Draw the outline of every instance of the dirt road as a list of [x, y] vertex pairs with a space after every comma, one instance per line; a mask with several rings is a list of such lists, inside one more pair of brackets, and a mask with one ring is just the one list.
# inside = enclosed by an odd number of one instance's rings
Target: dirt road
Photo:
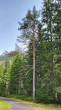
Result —
[[28, 106], [28, 105], [23, 103], [20, 101], [18, 101], [11, 99], [1, 97], [0, 99], [2, 99], [9, 102], [11, 106], [12, 110], [36, 110], [32, 107]]

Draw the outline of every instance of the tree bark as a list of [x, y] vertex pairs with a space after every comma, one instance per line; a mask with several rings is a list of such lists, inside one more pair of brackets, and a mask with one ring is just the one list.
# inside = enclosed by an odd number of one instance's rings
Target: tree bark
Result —
[[35, 98], [35, 37], [34, 28], [33, 31], [33, 101]]

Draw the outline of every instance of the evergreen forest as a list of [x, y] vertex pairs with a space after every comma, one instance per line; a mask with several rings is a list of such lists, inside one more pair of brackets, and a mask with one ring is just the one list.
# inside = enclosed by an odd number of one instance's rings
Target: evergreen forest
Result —
[[[33, 70], [34, 66], [33, 65], [33, 61], [35, 61], [35, 97], [35, 101], [39, 103], [40, 102], [45, 102], [52, 103], [50, 102], [57, 103], [61, 103], [61, 1], [55, 0], [43, 0], [43, 5], [42, 9], [43, 10], [37, 11], [35, 5], [31, 11], [30, 8], [27, 12], [26, 16], [22, 19], [22, 22], [19, 21], [19, 25], [18, 30], [20, 31], [20, 35], [16, 38], [18, 42], [23, 44], [23, 45], [28, 48], [24, 50], [24, 52], [19, 51], [15, 50], [17, 52], [13, 52], [14, 54], [12, 55], [12, 53], [6, 55], [12, 57], [11, 61], [10, 59], [6, 59], [4, 62], [0, 61], [0, 96], [6, 96], [13, 95], [17, 95], [17, 98], [20, 98], [19, 97], [26, 100], [32, 101], [33, 93]], [[33, 45], [34, 47], [34, 52], [33, 49]], [[35, 56], [35, 60], [34, 59]]]

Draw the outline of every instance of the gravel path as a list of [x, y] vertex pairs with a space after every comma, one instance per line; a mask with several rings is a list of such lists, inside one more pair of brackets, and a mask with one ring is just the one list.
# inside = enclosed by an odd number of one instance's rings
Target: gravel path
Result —
[[11, 106], [12, 110], [35, 110], [35, 109], [26, 104], [25, 104], [20, 101], [18, 101], [11, 99], [1, 97], [0, 99], [2, 99], [9, 102]]

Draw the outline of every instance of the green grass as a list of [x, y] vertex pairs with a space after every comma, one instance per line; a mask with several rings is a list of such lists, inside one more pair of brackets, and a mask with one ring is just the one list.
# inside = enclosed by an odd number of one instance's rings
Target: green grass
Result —
[[0, 110], [11, 110], [10, 104], [8, 102], [1, 100], [0, 101]]
[[28, 102], [24, 101], [24, 103], [28, 104], [33, 107], [37, 108], [37, 110], [61, 110], [61, 109], [60, 105], [55, 105], [57, 104], [53, 105], [55, 104], [41, 104], [43, 103], [37, 104], [32, 102]]

